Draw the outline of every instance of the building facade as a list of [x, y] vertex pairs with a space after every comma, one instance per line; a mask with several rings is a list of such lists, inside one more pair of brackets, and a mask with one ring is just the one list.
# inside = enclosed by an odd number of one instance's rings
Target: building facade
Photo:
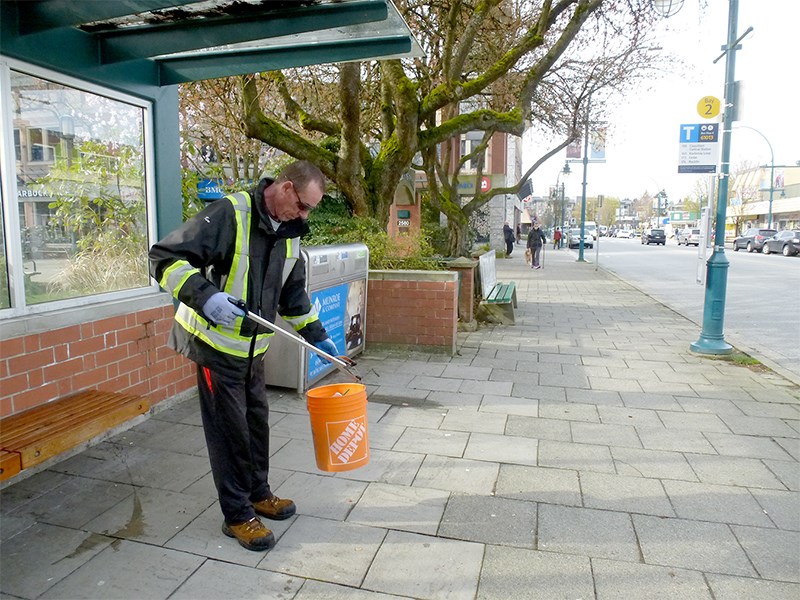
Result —
[[[791, 166], [759, 167], [739, 175], [736, 180], [727, 211], [727, 227], [738, 233], [750, 227], [771, 227], [778, 230], [793, 229], [800, 229], [800, 165]], [[774, 170], [774, 180], [769, 184]]]
[[[484, 166], [481, 177], [478, 179], [477, 160], [467, 161], [458, 174], [457, 190], [462, 207], [473, 198], [477, 190], [485, 192], [500, 188], [514, 187], [519, 181], [522, 173], [521, 138], [497, 131], [492, 135], [484, 154]], [[469, 226], [475, 245], [486, 244], [497, 250], [504, 250], [503, 225], [507, 220], [514, 231], [523, 220], [523, 200], [513, 193], [500, 193], [491, 197], [490, 201], [471, 216]], [[483, 136], [483, 132], [476, 131], [463, 134], [457, 139], [452, 141], [450, 171], [452, 175], [461, 158], [472, 152], [474, 145], [478, 144]], [[423, 171], [417, 171], [415, 181], [416, 205], [420, 205], [421, 197], [428, 189], [427, 176]], [[442, 214], [440, 222], [442, 226], [446, 225], [446, 217]], [[403, 206], [393, 206], [393, 212], [397, 208], [403, 209]]]

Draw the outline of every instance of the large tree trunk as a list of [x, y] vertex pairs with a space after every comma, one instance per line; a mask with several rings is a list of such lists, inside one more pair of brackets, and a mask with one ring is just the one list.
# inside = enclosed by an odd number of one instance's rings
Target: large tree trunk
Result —
[[339, 158], [336, 167], [336, 182], [340, 189], [349, 198], [354, 213], [361, 216], [369, 216], [370, 214], [366, 191], [362, 174], [361, 151], [360, 93], [361, 89], [360, 70], [360, 63], [345, 63], [339, 66], [339, 96], [341, 108], [341, 128]]
[[469, 256], [469, 250], [466, 246], [468, 241], [468, 224], [461, 223], [452, 221], [448, 221], [448, 255], [454, 257], [465, 256]]

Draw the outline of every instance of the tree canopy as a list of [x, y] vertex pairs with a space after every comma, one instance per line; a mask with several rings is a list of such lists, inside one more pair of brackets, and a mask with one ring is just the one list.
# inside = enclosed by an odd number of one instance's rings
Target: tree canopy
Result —
[[[593, 119], [602, 114], [604, 103], [635, 83], [657, 61], [650, 38], [655, 17], [650, 0], [402, 0], [395, 3], [425, 52], [424, 58], [324, 65], [243, 76], [240, 90], [224, 89], [225, 99], [235, 93], [242, 106], [234, 122], [242, 134], [298, 158], [313, 161], [337, 187], [355, 215], [371, 216], [386, 225], [397, 185], [410, 169], [425, 173], [430, 203], [447, 216], [450, 236], [448, 250], [453, 256], [467, 251], [468, 218], [497, 194], [516, 193], [531, 173], [580, 134], [590, 96]], [[476, 194], [465, 201], [458, 193], [459, 176], [471, 176], [479, 183], [484, 171], [485, 150], [493, 134], [500, 132], [518, 136], [532, 126], [549, 145], [518, 180], [484, 193], [475, 185]], [[469, 132], [475, 141], [468, 151], [462, 151], [461, 141]], [[230, 144], [230, 158], [242, 162]]]

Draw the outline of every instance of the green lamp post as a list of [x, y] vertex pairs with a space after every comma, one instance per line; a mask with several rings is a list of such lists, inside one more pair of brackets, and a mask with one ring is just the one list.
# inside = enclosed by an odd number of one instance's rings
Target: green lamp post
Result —
[[720, 178], [718, 189], [714, 247], [712, 255], [707, 263], [705, 297], [702, 330], [698, 339], [690, 345], [691, 350], [698, 353], [717, 355], [730, 353], [733, 347], [725, 341], [723, 332], [727, 279], [729, 263], [724, 251], [726, 214], [729, 180], [729, 167], [731, 148], [731, 132], [736, 99], [735, 90], [735, 56], [738, 45], [742, 38], [737, 38], [738, 0], [729, 0], [728, 33], [727, 43], [722, 54], [726, 57], [725, 80], [725, 108], [723, 121]]

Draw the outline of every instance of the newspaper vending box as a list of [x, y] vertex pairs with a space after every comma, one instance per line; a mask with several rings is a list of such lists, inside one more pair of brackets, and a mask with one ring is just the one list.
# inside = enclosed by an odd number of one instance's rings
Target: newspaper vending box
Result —
[[[341, 355], [351, 357], [363, 351], [365, 340], [366, 306], [368, 266], [368, 247], [363, 244], [342, 244], [340, 245], [313, 246], [301, 249], [306, 265], [306, 289], [324, 327], [336, 345]], [[265, 357], [266, 383], [272, 386], [294, 388], [301, 393], [333, 370], [333, 366], [306, 349], [282, 337], [274, 336]], [[290, 327], [278, 316], [275, 323], [290, 331]]]

